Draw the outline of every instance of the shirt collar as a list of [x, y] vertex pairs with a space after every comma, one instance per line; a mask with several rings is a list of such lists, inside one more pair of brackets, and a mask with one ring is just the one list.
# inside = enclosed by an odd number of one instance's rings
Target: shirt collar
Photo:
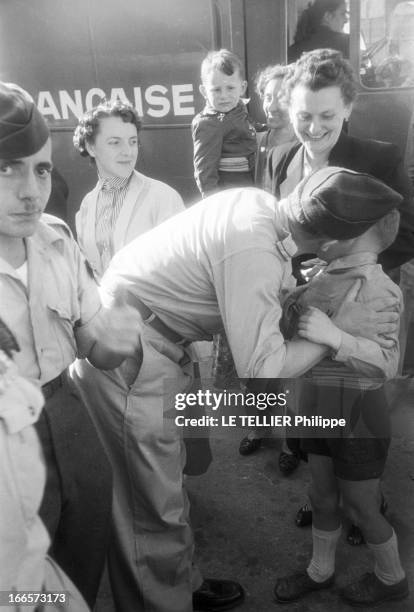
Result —
[[363, 265], [376, 264], [378, 256], [376, 253], [368, 252], [361, 252], [342, 256], [330, 262], [325, 269], [325, 273], [334, 272], [339, 270], [357, 267]]
[[121, 190], [125, 188], [128, 184], [131, 179], [133, 172], [126, 178], [123, 177], [113, 176], [103, 177], [105, 176], [99, 176], [100, 189], [104, 191], [110, 191]]
[[[27, 246], [27, 252], [33, 248], [34, 248], [38, 251], [46, 252], [51, 245], [55, 245], [59, 248], [62, 243], [63, 245], [63, 237], [52, 227], [45, 222], [48, 217], [51, 218], [49, 214], [44, 214], [39, 222], [36, 232], [31, 236], [25, 239]], [[0, 257], [0, 273], [7, 274], [18, 278], [14, 269], [7, 261]], [[60, 220], [56, 219], [56, 223], [61, 224], [66, 227]]]

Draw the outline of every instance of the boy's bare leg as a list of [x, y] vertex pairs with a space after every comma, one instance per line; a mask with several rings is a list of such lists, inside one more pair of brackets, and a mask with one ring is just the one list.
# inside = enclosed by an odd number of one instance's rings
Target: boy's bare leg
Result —
[[344, 501], [352, 514], [353, 521], [360, 526], [367, 542], [368, 547], [374, 555], [375, 563], [374, 572], [366, 574], [356, 581], [350, 584], [342, 590], [342, 596], [350, 604], [363, 606], [376, 605], [390, 601], [404, 599], [408, 594], [408, 585], [406, 575], [401, 565], [396, 534], [379, 510], [379, 479], [359, 481], [338, 481], [341, 489]]
[[312, 535], [313, 545], [312, 558], [308, 567], [289, 576], [279, 579], [276, 583], [274, 590], [275, 599], [281, 603], [295, 601], [314, 591], [330, 587], [333, 582], [334, 575], [336, 546], [340, 536], [341, 530], [339, 507], [339, 492], [333, 468], [333, 463], [331, 457], [313, 454], [308, 454], [308, 460], [312, 477], [312, 482], [309, 493], [314, 513], [314, 520], [312, 528]]
[[378, 544], [384, 542], [390, 538], [393, 531], [391, 526], [380, 511], [380, 502], [381, 496], [379, 479], [372, 479], [360, 481], [349, 481], [338, 479], [338, 484], [343, 497], [344, 509], [350, 517], [353, 523], [357, 525], [362, 531], [367, 542], [374, 544]]
[[309, 454], [308, 459], [312, 480], [309, 490], [309, 497], [312, 505], [313, 515], [313, 526], [317, 529], [328, 531], [332, 531], [338, 529], [340, 525], [339, 498], [339, 492], [337, 480], [334, 474], [332, 458], [326, 456], [313, 454]]

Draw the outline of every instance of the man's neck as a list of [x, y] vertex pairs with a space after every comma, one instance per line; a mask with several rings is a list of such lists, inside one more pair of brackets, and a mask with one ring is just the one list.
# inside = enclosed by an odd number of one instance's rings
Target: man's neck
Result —
[[4, 260], [15, 269], [23, 265], [26, 260], [26, 249], [25, 242], [23, 238], [17, 238], [6, 236], [0, 236], [0, 257]]

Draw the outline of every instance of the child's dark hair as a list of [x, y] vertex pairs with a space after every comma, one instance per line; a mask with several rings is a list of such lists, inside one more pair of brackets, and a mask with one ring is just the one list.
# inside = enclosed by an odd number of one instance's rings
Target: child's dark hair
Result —
[[201, 80], [204, 81], [208, 73], [215, 69], [229, 76], [233, 75], [237, 71], [243, 81], [245, 77], [244, 67], [239, 57], [227, 49], [221, 49], [217, 51], [210, 51], [201, 64]]
[[[138, 133], [141, 128], [141, 121], [135, 108], [128, 102], [118, 99], [114, 101], [103, 100], [99, 105], [88, 111], [79, 119], [79, 123], [74, 132], [73, 141], [75, 148], [79, 151], [82, 156], [86, 157], [90, 156], [86, 147], [86, 143], [93, 143], [99, 128], [100, 119], [114, 117], [120, 117], [124, 123], [132, 123], [136, 128]], [[94, 162], [94, 157], [90, 159]]]

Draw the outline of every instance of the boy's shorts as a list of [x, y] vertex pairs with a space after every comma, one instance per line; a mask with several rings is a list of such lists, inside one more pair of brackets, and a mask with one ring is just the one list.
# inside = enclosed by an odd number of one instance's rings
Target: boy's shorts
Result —
[[390, 421], [387, 402], [382, 388], [364, 391], [337, 387], [311, 387], [306, 384], [306, 406], [300, 406], [308, 414], [345, 418], [346, 426], [340, 430], [340, 438], [337, 432], [333, 435], [321, 428], [314, 427], [309, 432], [309, 436], [302, 437], [300, 447], [302, 452], [332, 457], [335, 476], [344, 480], [357, 481], [380, 478], [384, 470], [390, 442]]

